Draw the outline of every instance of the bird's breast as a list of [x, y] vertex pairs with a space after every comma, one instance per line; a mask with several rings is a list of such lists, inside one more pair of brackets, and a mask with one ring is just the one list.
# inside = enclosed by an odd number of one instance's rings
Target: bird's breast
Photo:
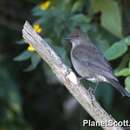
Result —
[[79, 59], [76, 59], [73, 55], [71, 51], [71, 61], [74, 68], [77, 73], [82, 77], [86, 77], [90, 76], [89, 71], [87, 67], [84, 67], [84, 65], [82, 65], [82, 63], [77, 60]]
[[72, 49], [71, 54], [71, 61], [74, 68], [77, 73], [82, 77], [87, 78], [85, 79], [89, 80], [93, 82], [100, 81], [107, 82], [107, 80], [104, 76], [94, 72], [94, 71], [89, 64], [88, 65], [86, 61], [85, 64], [85, 66], [82, 62], [81, 63], [79, 59], [83, 57], [78, 57], [77, 59], [77, 56], [74, 56], [73, 51]]

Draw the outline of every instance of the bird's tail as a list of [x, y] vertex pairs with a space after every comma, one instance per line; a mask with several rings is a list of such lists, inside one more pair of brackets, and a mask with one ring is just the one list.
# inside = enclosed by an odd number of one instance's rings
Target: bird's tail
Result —
[[130, 97], [130, 93], [124, 88], [123, 87], [118, 81], [112, 79], [108, 79], [109, 83], [111, 83], [113, 86], [114, 87], [120, 92], [122, 96], [125, 96]]

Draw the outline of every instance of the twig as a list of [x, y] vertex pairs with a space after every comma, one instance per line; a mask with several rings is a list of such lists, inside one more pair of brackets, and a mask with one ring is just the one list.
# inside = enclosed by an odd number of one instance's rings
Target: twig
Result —
[[[99, 104], [95, 98], [92, 102], [92, 94], [90, 94], [88, 90], [84, 88], [85, 87], [81, 84], [80, 83], [73, 71], [64, 64], [61, 59], [56, 53], [48, 44], [44, 39], [43, 39], [36, 33], [28, 22], [25, 22], [22, 32], [23, 32], [23, 36], [25, 40], [27, 43], [31, 43], [34, 48], [35, 48], [37, 52], [41, 57], [44, 60], [44, 62], [45, 60], [52, 70], [56, 75], [61, 83], [63, 83], [68, 90], [82, 106], [95, 120], [96, 121], [98, 122], [114, 121], [116, 120], [106, 112]], [[105, 130], [123, 130], [123, 128], [113, 126], [111, 127], [107, 126], [103, 126], [101, 127]], [[93, 97], [94, 99], [94, 96]]]

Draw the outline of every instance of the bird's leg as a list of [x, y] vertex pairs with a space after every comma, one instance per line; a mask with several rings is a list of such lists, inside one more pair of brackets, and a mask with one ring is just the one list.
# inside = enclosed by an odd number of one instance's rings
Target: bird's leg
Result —
[[93, 90], [94, 92], [93, 88], [89, 87], [88, 90], [91, 95], [93, 95]]
[[94, 92], [93, 88], [89, 87], [88, 90], [90, 94], [92, 105], [95, 100], [95, 94], [93, 94]]
[[99, 81], [97, 79], [96, 84], [96, 85], [93, 91], [94, 96], [95, 95], [97, 87], [98, 87]]
[[96, 84], [96, 85], [94, 89], [93, 90], [90, 86], [88, 90], [90, 93], [91, 99], [93, 104], [94, 99], [95, 101], [95, 96], [96, 90], [98, 86], [99, 83], [97, 79]]
[[[99, 82], [96, 82], [96, 88], [94, 89], [89, 86], [88, 90], [90, 94], [92, 102], [93, 105], [93, 101], [95, 100], [95, 95], [96, 89], [98, 85], [97, 83]], [[79, 80], [86, 80], [90, 77], [78, 77]]]
[[93, 93], [91, 94], [95, 95], [97, 87], [98, 87], [99, 81], [96, 81], [96, 85], [94, 89], [93, 89], [89, 87], [89, 89], [88, 89], [90, 93]]
[[[86, 80], [90, 77], [78, 77], [78, 78], [80, 81], [82, 80]], [[89, 82], [88, 85], [88, 89], [90, 93], [93, 93], [94, 90], [89, 86]]]

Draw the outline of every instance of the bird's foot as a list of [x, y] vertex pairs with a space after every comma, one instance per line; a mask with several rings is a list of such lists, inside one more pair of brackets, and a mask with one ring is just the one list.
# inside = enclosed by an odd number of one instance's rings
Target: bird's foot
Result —
[[94, 89], [90, 87], [89, 86], [88, 90], [92, 95], [94, 90]]
[[93, 90], [90, 86], [88, 89], [88, 90], [90, 94], [90, 96], [92, 103], [95, 101], [95, 93], [94, 88]]

